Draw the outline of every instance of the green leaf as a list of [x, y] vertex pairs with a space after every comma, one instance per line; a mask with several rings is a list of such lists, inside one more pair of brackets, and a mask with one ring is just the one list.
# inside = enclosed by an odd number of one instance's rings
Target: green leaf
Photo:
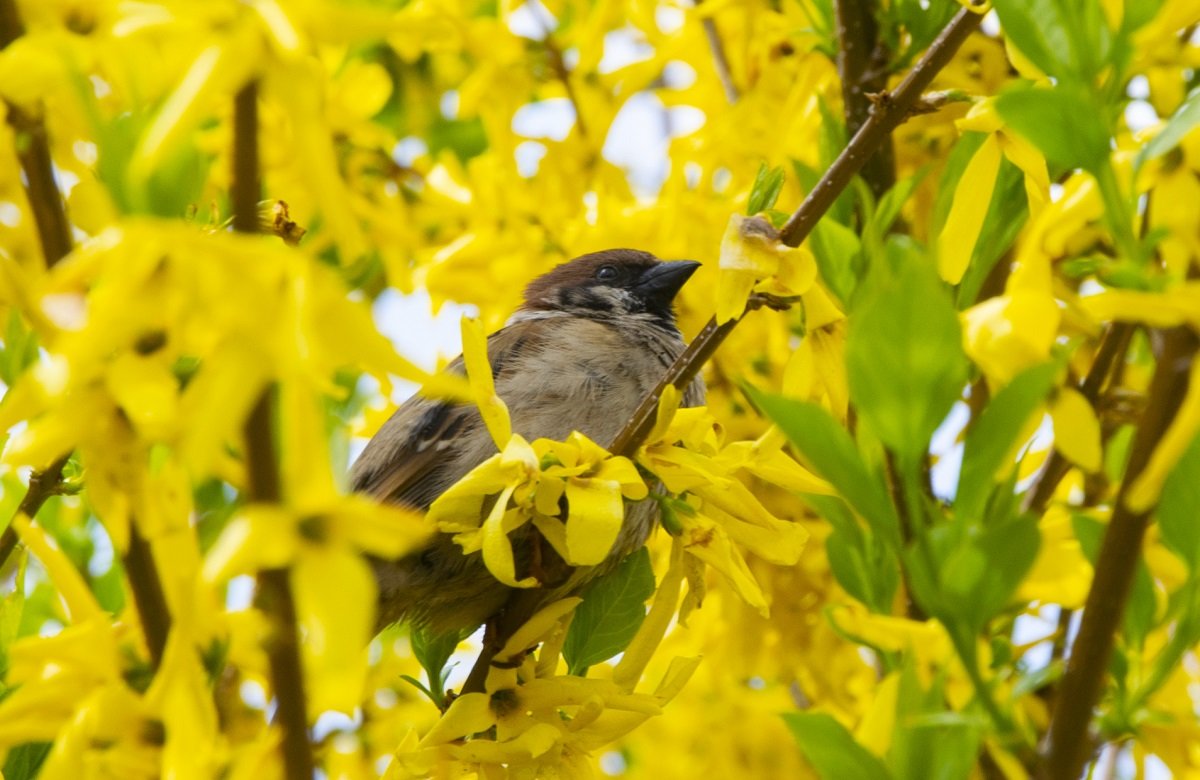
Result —
[[8, 754], [0, 774], [7, 780], [33, 780], [38, 774], [53, 745], [49, 741], [23, 744], [11, 750]]
[[1080, 84], [1090, 84], [1110, 55], [1112, 44], [1106, 21], [1097, 3], [1084, 0], [997, 0], [994, 5], [1006, 37], [1041, 71], [1059, 81], [1073, 81]]
[[1145, 162], [1156, 158], [1174, 149], [1188, 133], [1200, 124], [1200, 87], [1191, 91], [1187, 98], [1171, 117], [1156, 136], [1145, 145], [1137, 156], [1136, 167], [1140, 168]]
[[987, 278], [1001, 257], [1009, 250], [1029, 216], [1027, 197], [1024, 185], [1024, 173], [1007, 159], [1002, 159], [999, 171], [987, 212], [966, 271], [959, 285], [957, 296], [958, 310], [964, 310], [974, 305]]
[[746, 386], [746, 391], [765, 416], [776, 423], [814, 470], [833, 485], [839, 493], [882, 539], [897, 549], [900, 543], [899, 525], [895, 510], [879, 478], [868, 469], [848, 432], [823, 408], [814, 404], [762, 393]]
[[1064, 168], [1082, 168], [1096, 174], [1109, 158], [1111, 134], [1103, 118], [1106, 114], [1082, 91], [1059, 86], [1051, 88], [1016, 89], [1004, 93], [997, 99], [996, 108], [1010, 128], [1034, 144], [1048, 160]]
[[895, 717], [895, 726], [888, 754], [888, 762], [897, 780], [961, 780], [969, 777], [978, 755], [980, 729], [974, 720], [947, 709], [943, 677], [935, 677], [929, 689], [922, 686], [914, 653], [907, 653], [900, 674]]
[[816, 712], [784, 713], [784, 719], [805, 758], [823, 780], [889, 780], [891, 776], [885, 765], [880, 759], [854, 740], [850, 732], [829, 714]]
[[876, 264], [868, 284], [855, 301], [846, 342], [846, 365], [850, 391], [861, 419], [865, 420], [881, 441], [908, 462], [912, 462], [926, 450], [931, 435], [960, 396], [968, 376], [968, 362], [961, 346], [961, 330], [957, 313], [949, 293], [932, 266], [917, 255], [903, 258], [895, 274]]
[[431, 125], [427, 140], [431, 158], [435, 158], [444, 149], [450, 149], [463, 164], [486, 151], [488, 147], [487, 134], [481, 119], [477, 117], [462, 119], [448, 119], [438, 116]]
[[12, 592], [6, 595], [0, 602], [0, 690], [3, 690], [3, 682], [7, 677], [9, 652], [13, 642], [17, 639], [25, 604], [25, 578], [28, 560], [28, 552], [21, 548], [17, 553], [17, 563]]
[[785, 172], [783, 167], [769, 169], [765, 163], [761, 163], [751, 188], [747, 210], [747, 214], [752, 216], [772, 208], [775, 204], [781, 191], [785, 178]]
[[889, 613], [900, 578], [899, 569], [895, 553], [884, 545], [856, 519], [844, 500], [835, 496], [807, 495], [804, 499], [834, 528], [826, 543], [826, 551], [832, 573], [844, 589], [874, 611], [883, 614]]
[[857, 270], [862, 264], [861, 258], [862, 246], [858, 236], [848, 227], [834, 220], [827, 215], [819, 221], [810, 238], [810, 244], [822, 279], [843, 305], [849, 302], [857, 284]]
[[899, 579], [899, 570], [894, 556], [875, 541], [860, 534], [856, 536], [835, 530], [826, 540], [826, 551], [830, 568], [838, 582], [850, 595], [862, 602], [875, 613], [889, 614]]
[[410, 635], [410, 642], [414, 655], [426, 673], [429, 684], [426, 691], [438, 706], [442, 709], [445, 693], [445, 680], [448, 672], [447, 663], [463, 637], [462, 632], [455, 631], [444, 634], [434, 634], [426, 629], [414, 627]]
[[38, 352], [38, 342], [36, 334], [32, 329], [26, 327], [17, 308], [11, 308], [3, 338], [3, 349], [0, 353], [0, 379], [10, 387], [23, 371], [36, 360]]
[[943, 603], [951, 605], [957, 617], [975, 633], [1005, 606], [1034, 562], [1040, 545], [1040, 534], [1037, 517], [1028, 515], [1014, 521], [986, 529], [969, 537], [941, 563], [941, 574]]
[[1059, 14], [1056, 0], [996, 0], [993, 6], [1000, 20], [1005, 37], [1040, 70], [1045, 74], [1060, 76], [1069, 69], [1068, 62], [1065, 58], [1070, 50], [1070, 41], [1066, 23]]
[[648, 550], [644, 547], [630, 555], [612, 572], [595, 580], [583, 594], [583, 600], [576, 609], [562, 651], [571, 675], [583, 675], [590, 666], [607, 660], [625, 649], [643, 622], [646, 613], [645, 602], [655, 591], [655, 581]]
[[872, 216], [870, 230], [882, 240], [897, 219], [903, 206], [908, 200], [928, 172], [927, 166], [920, 169], [913, 175], [898, 182], [884, 194]]
[[1200, 500], [1200, 436], [1197, 436], [1167, 477], [1162, 490], [1158, 510], [1158, 517], [1164, 544], [1184, 561], [1194, 575], [1200, 572]]
[[1058, 366], [1052, 362], [1028, 369], [1016, 377], [992, 399], [966, 437], [963, 460], [955, 502], [955, 514], [959, 519], [973, 522], [980, 519], [996, 475], [1004, 465], [1026, 421], [1048, 394], [1056, 379]]

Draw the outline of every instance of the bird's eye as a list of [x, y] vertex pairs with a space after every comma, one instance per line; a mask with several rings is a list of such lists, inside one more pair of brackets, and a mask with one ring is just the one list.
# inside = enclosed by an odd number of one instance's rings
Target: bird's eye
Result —
[[595, 278], [602, 280], [612, 280], [617, 278], [619, 274], [618, 269], [614, 266], [610, 265], [606, 265], [600, 267], [595, 273]]

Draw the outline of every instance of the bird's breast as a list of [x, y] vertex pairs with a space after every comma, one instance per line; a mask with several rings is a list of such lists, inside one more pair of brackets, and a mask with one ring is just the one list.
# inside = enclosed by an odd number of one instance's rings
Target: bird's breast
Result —
[[530, 440], [543, 437], [561, 440], [577, 430], [603, 446], [613, 439], [684, 347], [681, 338], [655, 326], [625, 327], [584, 319], [565, 320], [539, 348], [522, 357], [521, 364], [497, 380], [497, 391], [509, 407], [514, 430]]

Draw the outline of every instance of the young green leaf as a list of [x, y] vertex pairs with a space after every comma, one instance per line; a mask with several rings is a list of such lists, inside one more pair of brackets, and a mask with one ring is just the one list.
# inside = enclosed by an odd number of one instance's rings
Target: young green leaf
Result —
[[6, 780], [32, 780], [37, 777], [42, 765], [50, 753], [53, 743], [47, 742], [35, 742], [20, 745], [9, 752], [0, 773]]
[[768, 169], [767, 164], [761, 163], [751, 188], [747, 210], [747, 214], [752, 216], [772, 208], [778, 198], [785, 180], [785, 172], [783, 167]]
[[994, 7], [999, 18], [1006, 38], [1042, 72], [1054, 76], [1062, 76], [1068, 69], [1070, 41], [1066, 23], [1060, 17], [1057, 0], [996, 0]]
[[576, 609], [562, 649], [571, 674], [583, 675], [589, 666], [609, 659], [626, 648], [645, 618], [645, 602], [655, 591], [655, 582], [648, 551], [643, 547], [627, 557], [614, 571], [594, 581], [583, 594], [583, 600]]
[[867, 289], [856, 299], [846, 344], [846, 363], [850, 392], [859, 413], [883, 443], [910, 462], [924, 452], [932, 434], [959, 397], [967, 380], [968, 362], [962, 348], [961, 330], [953, 301], [931, 265], [914, 255], [903, 258], [894, 274], [878, 265]]
[[822, 279], [831, 292], [845, 305], [849, 302], [857, 284], [856, 268], [861, 265], [860, 256], [862, 249], [861, 242], [853, 230], [827, 216], [819, 221], [811, 237], [810, 244]]
[[17, 638], [25, 603], [25, 577], [28, 560], [28, 553], [22, 550], [17, 553], [17, 563], [12, 592], [6, 595], [0, 602], [0, 692], [4, 691], [4, 681], [7, 675], [9, 652], [12, 644]]
[[1164, 544], [1185, 562], [1194, 575], [1200, 571], [1200, 517], [1200, 437], [1197, 437], [1169, 474], [1164, 484], [1158, 509], [1158, 517]]
[[900, 780], [953, 780], [970, 777], [979, 751], [980, 728], [967, 715], [947, 709], [944, 677], [935, 677], [926, 688], [917, 667], [916, 654], [910, 653], [905, 656], [900, 672], [896, 698], [895, 727], [887, 757], [893, 776]]
[[8, 320], [3, 337], [3, 347], [0, 351], [0, 381], [9, 386], [36, 360], [39, 346], [36, 333], [25, 325], [17, 308], [12, 308], [9, 312]]
[[1192, 90], [1185, 101], [1176, 111], [1153, 139], [1148, 142], [1139, 153], [1136, 162], [1138, 168], [1148, 161], [1156, 158], [1174, 149], [1187, 134], [1200, 124], [1200, 88]]
[[1059, 86], [1052, 88], [1017, 89], [1004, 93], [997, 99], [996, 108], [1010, 127], [1037, 147], [1048, 160], [1064, 168], [1082, 168], [1096, 174], [1108, 159], [1110, 151], [1110, 132], [1104, 121], [1104, 113], [1091, 97], [1081, 90]]
[[747, 386], [746, 391], [764, 415], [776, 423], [818, 474], [833, 484], [839, 493], [883, 540], [895, 547], [900, 545], [899, 525], [895, 510], [881, 482], [867, 467], [848, 432], [823, 408], [814, 404], [761, 393]]
[[1006, 36], [1038, 69], [1060, 82], [1071, 81], [1080, 84], [1090, 84], [1110, 53], [1111, 39], [1104, 14], [1100, 12], [1099, 4], [1074, 0], [997, 0], [994, 6]]
[[1040, 533], [1036, 517], [1029, 515], [1008, 523], [989, 528], [978, 534], [968, 538], [940, 564], [944, 603], [952, 606], [958, 619], [974, 633], [978, 632], [990, 619], [1006, 606], [1022, 579], [1034, 563], [1040, 544]]
[[869, 229], [882, 240], [899, 216], [901, 210], [928, 172], [927, 166], [917, 171], [914, 175], [897, 182], [894, 186], [883, 195], [872, 217]]
[[880, 759], [854, 740], [850, 732], [830, 715], [818, 712], [795, 712], [782, 715], [805, 758], [823, 780], [890, 780], [891, 774]]
[[1057, 365], [1049, 363], [1028, 369], [1002, 389], [987, 406], [967, 436], [955, 503], [955, 514], [960, 519], [973, 522], [981, 519], [984, 506], [991, 491], [996, 475], [1004, 465], [1026, 421], [1050, 391], [1058, 371]]
[[838, 582], [850, 595], [862, 602], [873, 611], [882, 614], [889, 612], [899, 579], [899, 572], [894, 556], [871, 537], [854, 536], [836, 530], [826, 540], [826, 550], [830, 568]]
[[438, 706], [442, 708], [445, 692], [445, 682], [448, 671], [447, 664], [462, 638], [461, 633], [456, 631], [445, 634], [434, 634], [423, 628], [413, 628], [409, 638], [413, 653], [427, 675], [428, 689], [416, 684], [427, 692]]

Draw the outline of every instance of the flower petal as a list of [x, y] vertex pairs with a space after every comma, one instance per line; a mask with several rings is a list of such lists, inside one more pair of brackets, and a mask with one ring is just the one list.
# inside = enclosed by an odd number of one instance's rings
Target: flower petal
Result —
[[624, 517], [624, 507], [619, 483], [607, 480], [570, 478], [567, 482], [566, 491], [569, 512], [566, 527], [566, 537], [569, 556], [567, 562], [572, 565], [596, 565], [603, 561], [612, 549], [620, 532]]

